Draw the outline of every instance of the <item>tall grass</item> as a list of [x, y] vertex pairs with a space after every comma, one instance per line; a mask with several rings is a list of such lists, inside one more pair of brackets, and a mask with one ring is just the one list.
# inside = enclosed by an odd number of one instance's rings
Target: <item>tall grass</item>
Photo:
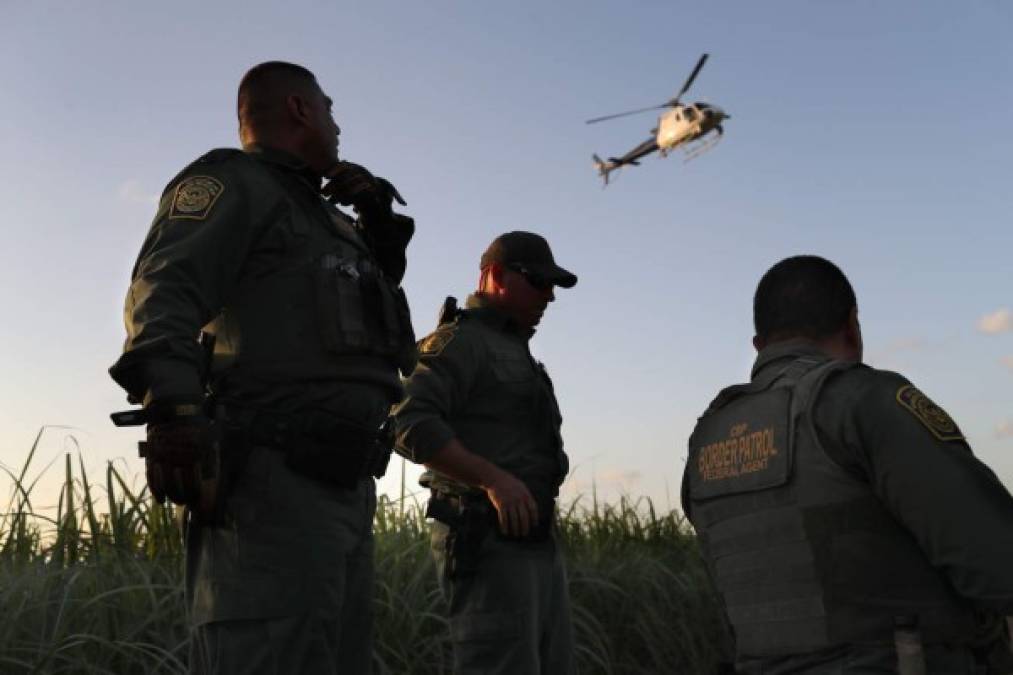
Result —
[[[34, 445], [20, 472], [7, 471], [13, 485], [7, 508], [0, 516], [0, 673], [53, 673], [176, 674], [186, 672], [187, 633], [182, 594], [181, 523], [172, 510], [161, 506], [109, 464], [99, 482], [93, 482], [81, 461], [65, 455], [63, 485], [55, 517], [33, 511], [28, 469], [37, 449]], [[719, 610], [704, 574], [694, 538], [676, 512], [658, 514], [650, 502], [624, 499], [614, 505], [572, 503], [560, 512], [560, 529], [568, 563], [580, 673], [713, 673], [727, 643]], [[378, 673], [449, 673], [450, 651], [443, 604], [429, 555], [428, 529], [419, 504], [380, 497], [375, 523], [377, 572], [375, 664]]]

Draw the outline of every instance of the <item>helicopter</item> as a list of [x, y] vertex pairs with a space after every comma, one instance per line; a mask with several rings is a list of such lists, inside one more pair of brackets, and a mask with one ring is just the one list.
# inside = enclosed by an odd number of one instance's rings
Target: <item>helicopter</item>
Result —
[[731, 117], [720, 108], [705, 102], [683, 104], [679, 101], [693, 83], [709, 56], [704, 52], [676, 97], [662, 104], [586, 120], [587, 125], [649, 111], [671, 108], [659, 116], [656, 128], [650, 132], [654, 135], [622, 156], [602, 160], [597, 154], [593, 154], [593, 163], [607, 186], [612, 171], [626, 165], [639, 165], [640, 158], [656, 150], [663, 157], [677, 147], [702, 139], [713, 130], [718, 134], [691, 150], [687, 147], [689, 158], [695, 157], [718, 141], [723, 133], [722, 122]]

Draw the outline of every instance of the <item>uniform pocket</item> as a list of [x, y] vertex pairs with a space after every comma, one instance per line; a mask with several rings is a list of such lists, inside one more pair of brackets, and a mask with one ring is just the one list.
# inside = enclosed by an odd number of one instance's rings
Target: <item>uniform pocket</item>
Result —
[[537, 411], [539, 385], [532, 363], [524, 358], [504, 358], [494, 356], [490, 363], [490, 367], [495, 380], [497, 402], [496, 407], [498, 414], [514, 421], [531, 419]]
[[491, 362], [491, 368], [497, 380], [504, 383], [515, 383], [528, 381], [533, 379], [535, 374], [532, 365], [526, 360], [522, 358], [510, 357], [494, 357]]
[[363, 348], [368, 345], [367, 327], [365, 323], [361, 277], [355, 260], [341, 257], [335, 254], [327, 254], [321, 258], [315, 270], [315, 282], [318, 320], [325, 349], [333, 352], [346, 353], [351, 349]]
[[270, 510], [272, 495], [271, 483], [273, 474], [271, 470], [272, 462], [277, 461], [277, 457], [273, 456], [274, 451], [258, 446], [251, 448], [233, 484], [225, 486], [229, 493], [227, 497], [232, 515], [237, 523], [245, 527], [258, 522], [263, 517], [265, 509]]

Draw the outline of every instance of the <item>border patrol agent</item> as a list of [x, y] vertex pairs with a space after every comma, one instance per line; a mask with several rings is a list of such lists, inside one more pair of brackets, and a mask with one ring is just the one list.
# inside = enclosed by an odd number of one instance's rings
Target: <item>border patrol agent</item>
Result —
[[544, 238], [529, 232], [510, 232], [497, 238], [481, 258], [480, 290], [468, 298], [465, 309], [457, 310], [454, 298], [448, 298], [437, 330], [420, 343], [419, 363], [406, 384], [406, 397], [394, 411], [400, 454], [429, 468], [420, 481], [433, 491], [426, 514], [433, 517], [432, 546], [442, 587], [449, 603], [455, 673], [492, 675], [565, 674], [572, 671], [573, 642], [566, 574], [553, 530], [555, 498], [569, 467], [559, 432], [562, 420], [548, 372], [531, 355], [527, 344], [548, 303], [554, 300], [553, 286], [573, 287], [578, 278], [557, 265]]
[[778, 262], [760, 281], [754, 300], [757, 357], [750, 382], [723, 389], [700, 419], [692, 435], [683, 483], [683, 506], [695, 529], [736, 638], [737, 667], [741, 673], [1013, 673], [1004, 615], [1013, 614], [1013, 499], [990, 469], [976, 459], [955, 421], [903, 376], [862, 365], [862, 343], [853, 289], [836, 265], [816, 256], [799, 256]]
[[[195, 673], [367, 673], [371, 670], [374, 482], [390, 456], [377, 432], [402, 392], [398, 371], [411, 372], [416, 348], [405, 297], [400, 287], [413, 221], [392, 211], [393, 187], [357, 165], [337, 161], [338, 128], [331, 115], [331, 103], [310, 71], [293, 64], [271, 61], [249, 70], [239, 87], [240, 150], [213, 150], [185, 168], [167, 187], [137, 261], [126, 302], [127, 344], [110, 374], [143, 406], [149, 432], [144, 450], [148, 481], [154, 497], [188, 505], [190, 516], [186, 539], [186, 595], [192, 627], [190, 670]], [[216, 338], [212, 373], [207, 374], [197, 335], [202, 329]], [[206, 467], [223, 433], [220, 474]], [[325, 196], [359, 211], [356, 222], [326, 201]], [[204, 396], [209, 391], [214, 399], [214, 416]], [[208, 483], [218, 487], [208, 506]], [[321, 194], [322, 176], [332, 177]]]

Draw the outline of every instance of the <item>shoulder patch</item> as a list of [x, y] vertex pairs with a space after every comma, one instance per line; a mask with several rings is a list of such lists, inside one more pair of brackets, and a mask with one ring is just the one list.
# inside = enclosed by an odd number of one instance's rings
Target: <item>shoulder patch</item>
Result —
[[943, 441], [951, 441], [964, 440], [964, 436], [955, 422], [947, 413], [913, 385], [904, 385], [897, 391], [896, 400], [929, 429], [936, 438]]
[[439, 355], [445, 348], [456, 337], [453, 331], [440, 330], [432, 334], [420, 342], [419, 347], [419, 351], [421, 355]]
[[184, 179], [176, 188], [168, 218], [172, 218], [202, 220], [206, 219], [216, 201], [225, 188], [222, 182], [215, 178], [208, 176], [191, 176]]

